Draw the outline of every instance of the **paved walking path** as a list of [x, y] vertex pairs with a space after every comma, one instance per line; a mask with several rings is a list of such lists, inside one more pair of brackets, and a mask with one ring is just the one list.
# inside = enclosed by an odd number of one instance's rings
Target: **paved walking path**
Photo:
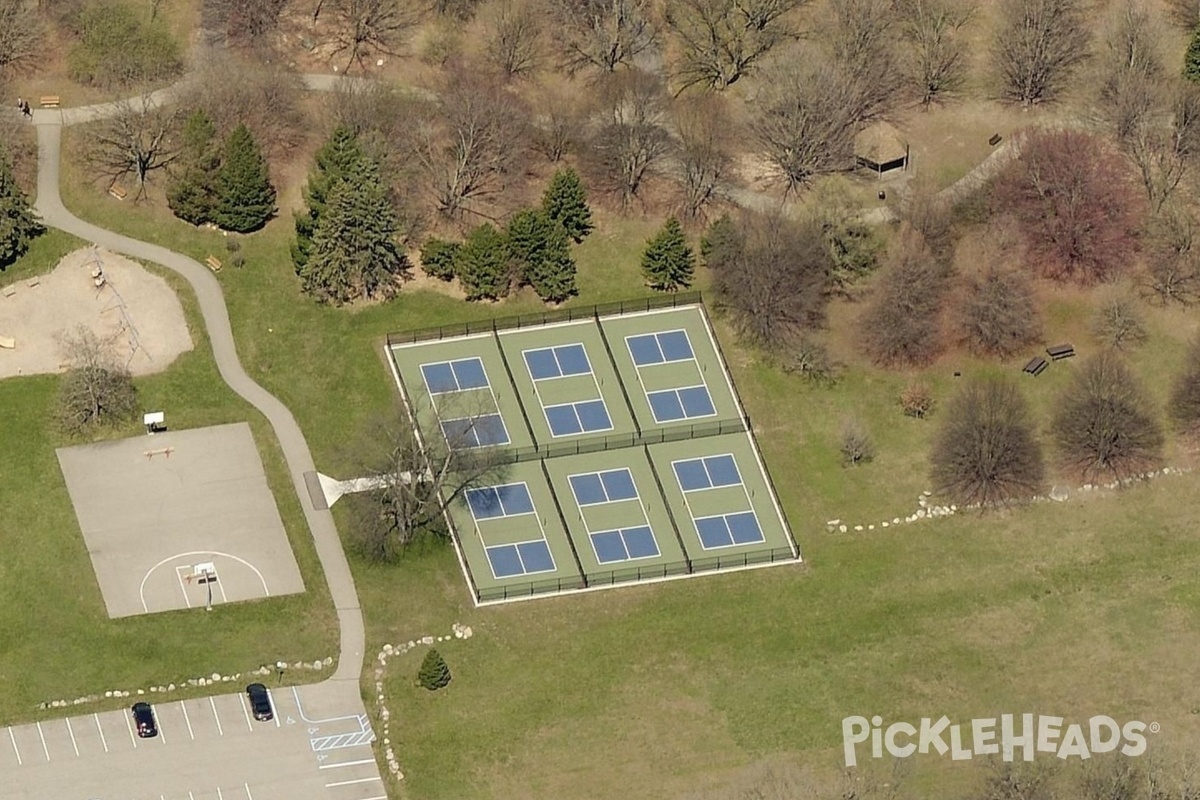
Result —
[[353, 577], [330, 512], [314, 507], [303, 476], [316, 468], [303, 434], [288, 408], [247, 375], [238, 357], [221, 286], [209, 269], [190, 258], [157, 245], [136, 240], [80, 220], [64, 207], [59, 190], [60, 174], [61, 128], [70, 120], [95, 119], [106, 111], [94, 106], [88, 115], [73, 115], [71, 111], [35, 114], [38, 144], [38, 189], [35, 207], [46, 224], [125, 255], [150, 261], [176, 272], [189, 282], [198, 300], [220, 374], [231, 388], [265, 415], [276, 434], [312, 535], [338, 616], [341, 643], [338, 666], [330, 681], [352, 684], [356, 704], [362, 705], [358, 687], [365, 653], [365, 630]]

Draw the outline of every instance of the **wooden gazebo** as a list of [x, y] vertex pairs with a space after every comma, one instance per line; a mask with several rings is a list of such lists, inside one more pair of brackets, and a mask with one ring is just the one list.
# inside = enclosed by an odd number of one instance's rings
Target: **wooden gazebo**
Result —
[[880, 179], [887, 172], [898, 169], [907, 169], [909, 158], [909, 147], [897, 129], [889, 123], [881, 121], [873, 124], [859, 132], [855, 139], [854, 149], [856, 165], [874, 171]]

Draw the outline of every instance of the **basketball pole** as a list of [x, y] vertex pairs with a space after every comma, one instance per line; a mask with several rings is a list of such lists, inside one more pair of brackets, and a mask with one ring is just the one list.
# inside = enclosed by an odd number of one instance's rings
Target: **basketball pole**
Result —
[[210, 612], [213, 610], [212, 603], [212, 581], [213, 573], [206, 573], [207, 602], [206, 607], [206, 611]]

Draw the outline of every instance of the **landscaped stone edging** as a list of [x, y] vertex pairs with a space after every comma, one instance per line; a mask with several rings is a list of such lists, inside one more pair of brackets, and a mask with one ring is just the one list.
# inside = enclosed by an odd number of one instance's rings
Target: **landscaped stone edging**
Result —
[[[832, 533], [840, 533], [872, 531], [935, 518], [954, 515], [962, 510], [975, 510], [979, 508], [978, 504], [962, 507], [955, 505], [943, 505], [931, 504], [932, 491], [926, 490], [917, 498], [918, 508], [911, 514], [872, 524], [849, 524], [840, 519], [827, 520], [826, 531]], [[1167, 467], [1142, 473], [1104, 484], [1085, 484], [1077, 489], [1081, 492], [1090, 492], [1104, 490], [1113, 490], [1162, 476], [1187, 474], [1193, 470], [1189, 467]], [[1055, 485], [1047, 494], [1033, 497], [1029, 502], [1033, 503], [1050, 501], [1063, 502], [1069, 499], [1071, 493], [1067, 488]]]
[[95, 693], [69, 700], [57, 700], [45, 701], [38, 704], [38, 709], [61, 708], [81, 705], [111, 698], [125, 698], [150, 694], [167, 694], [187, 687], [196, 688], [240, 681], [243, 677], [266, 676], [277, 670], [303, 670], [322, 671], [333, 665], [333, 657], [328, 657], [311, 662], [277, 662], [272, 666], [264, 665], [252, 670], [225, 675], [215, 672], [208, 676], [182, 679], [177, 683], [170, 683], [131, 690], [106, 690], [103, 694]]
[[374, 672], [377, 708], [382, 730], [382, 743], [389, 772], [397, 780], [402, 780], [404, 776], [397, 759], [390, 738], [390, 712], [386, 706], [386, 697], [384, 693], [384, 679], [389, 659], [395, 656], [402, 656], [414, 649], [456, 639], [463, 640], [470, 639], [473, 634], [472, 628], [456, 622], [452, 625], [451, 635], [437, 636], [428, 635], [397, 645], [385, 644], [377, 655], [377, 662]]

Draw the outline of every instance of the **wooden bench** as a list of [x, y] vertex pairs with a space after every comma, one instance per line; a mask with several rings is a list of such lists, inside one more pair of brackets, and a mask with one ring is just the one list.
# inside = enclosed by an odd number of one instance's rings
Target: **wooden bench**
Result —
[[16, 292], [16, 287], [11, 285], [4, 287], [0, 292], [5, 297], [12, 297]]
[[221, 261], [214, 256], [210, 255], [206, 259], [206, 265], [215, 273], [219, 273], [223, 266]]
[[0, 348], [7, 349], [15, 349], [16, 345], [15, 339], [11, 337], [0, 336]]
[[990, 146], [994, 147], [1002, 141], [1002, 136], [996, 132], [988, 141]]
[[1048, 362], [1040, 356], [1036, 356], [1026, 364], [1022, 371], [1035, 377], [1040, 375], [1048, 367]]
[[124, 200], [128, 194], [127, 190], [120, 186], [115, 184], [109, 187], [108, 192], [110, 195], [119, 200]]
[[26, 285], [30, 288], [34, 288], [40, 286], [40, 277], [35, 277], [28, 280]]
[[1049, 356], [1056, 361], [1075, 356], [1075, 348], [1070, 344], [1065, 343], [1056, 346], [1048, 347], [1046, 351]]
[[59, 108], [61, 100], [60, 96], [54, 95], [40, 97], [40, 105], [44, 108]]

